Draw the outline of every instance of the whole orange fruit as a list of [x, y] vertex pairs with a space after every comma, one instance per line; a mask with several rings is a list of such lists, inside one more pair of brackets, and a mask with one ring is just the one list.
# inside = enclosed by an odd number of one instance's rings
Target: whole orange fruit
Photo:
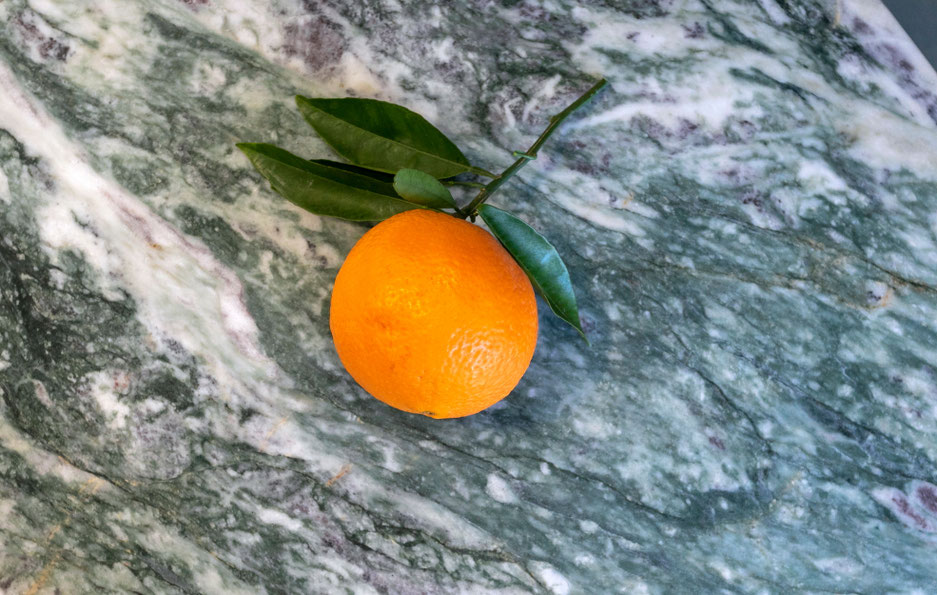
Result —
[[353, 247], [337, 275], [331, 299], [330, 326], [336, 350], [347, 371], [367, 392], [392, 407], [437, 418], [461, 417], [477, 413], [507, 396], [527, 370], [535, 348], [538, 329], [536, 301], [530, 281], [511, 256], [490, 233], [472, 224], [440, 212], [418, 209], [397, 214], [373, 227]]

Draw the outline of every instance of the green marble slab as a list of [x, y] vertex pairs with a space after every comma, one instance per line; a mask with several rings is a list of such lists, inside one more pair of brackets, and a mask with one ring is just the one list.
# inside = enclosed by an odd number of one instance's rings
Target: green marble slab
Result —
[[[467, 593], [934, 592], [937, 573], [937, 76], [878, 0], [535, 0], [449, 2], [249, 0], [5, 0], [0, 6], [0, 593]], [[541, 306], [541, 335], [530, 371], [508, 400], [472, 418], [437, 421], [391, 410], [356, 387], [332, 350], [327, 321], [329, 290], [343, 256], [367, 227], [305, 214], [275, 195], [233, 146], [238, 141], [270, 141], [309, 157], [330, 155], [293, 108], [292, 95], [373, 97], [399, 102], [427, 116], [489, 170], [502, 166], [599, 75], [611, 82], [493, 202], [516, 211], [554, 241], [570, 266], [591, 348]]]

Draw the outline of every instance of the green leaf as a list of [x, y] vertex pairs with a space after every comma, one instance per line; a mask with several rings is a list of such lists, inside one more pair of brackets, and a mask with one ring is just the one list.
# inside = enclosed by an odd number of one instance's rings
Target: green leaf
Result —
[[312, 162], [322, 165], [369, 177], [384, 183], [392, 185], [395, 177], [391, 174], [354, 165], [347, 163], [324, 159], [311, 159]]
[[577, 303], [568, 270], [554, 247], [540, 234], [520, 219], [504, 211], [483, 203], [478, 209], [479, 214], [492, 232], [519, 264], [545, 299], [555, 314], [578, 330], [581, 335], [588, 341], [582, 328], [579, 317]]
[[399, 196], [414, 203], [436, 208], [458, 208], [449, 190], [433, 176], [418, 170], [410, 169], [401, 169], [394, 177], [393, 186]]
[[407, 168], [420, 170], [438, 178], [450, 177], [473, 169], [466, 158], [454, 143], [421, 116], [401, 106], [377, 100], [356, 98], [310, 98], [296, 96], [297, 106], [305, 119], [336, 152], [356, 165], [390, 173]]
[[[328, 160], [305, 160], [296, 156], [290, 155], [301, 162], [304, 168], [321, 176], [353, 187], [385, 195], [394, 198], [399, 198], [393, 186], [393, 178], [382, 172], [379, 172]], [[281, 152], [288, 154], [285, 150]]]
[[261, 143], [241, 143], [236, 146], [249, 158], [254, 166], [270, 183], [274, 190], [298, 206], [316, 214], [358, 221], [379, 221], [406, 210], [423, 207], [397, 198], [391, 184], [339, 168], [308, 161], [275, 146]]

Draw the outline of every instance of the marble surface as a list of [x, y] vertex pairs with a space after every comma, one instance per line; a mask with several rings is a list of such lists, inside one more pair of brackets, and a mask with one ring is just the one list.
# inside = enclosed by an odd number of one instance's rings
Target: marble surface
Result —
[[[299, 0], [4, 0], [0, 7], [0, 593], [394, 593], [933, 592], [937, 565], [937, 77], [877, 0], [590, 0], [430, 2]], [[391, 410], [355, 387], [332, 350], [327, 321], [329, 288], [344, 254], [367, 227], [308, 215], [272, 193], [233, 144], [267, 140], [309, 157], [330, 155], [293, 108], [291, 95], [374, 97], [404, 103], [440, 126], [481, 166], [502, 167], [599, 74], [611, 83], [493, 203], [515, 210], [553, 239], [569, 264], [592, 347], [541, 306], [541, 336], [531, 368], [513, 395], [491, 410], [467, 419], [437, 421]]]

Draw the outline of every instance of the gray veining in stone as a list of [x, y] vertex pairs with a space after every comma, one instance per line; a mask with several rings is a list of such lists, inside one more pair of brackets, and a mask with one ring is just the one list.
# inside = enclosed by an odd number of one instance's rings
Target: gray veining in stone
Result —
[[[937, 77], [878, 0], [537, 0], [447, 2], [248, 0], [5, 0], [0, 6], [0, 593], [396, 593], [933, 592], [937, 574]], [[271, 141], [310, 158], [330, 154], [293, 109], [292, 95], [373, 97], [403, 103], [442, 127], [479, 166], [501, 168], [599, 75], [611, 82], [496, 199], [551, 237], [570, 266], [592, 347], [541, 306], [541, 337], [529, 372], [508, 400], [471, 418], [437, 421], [392, 410], [365, 394], [345, 374], [331, 346], [327, 319], [329, 290], [343, 256], [366, 227], [305, 214], [274, 194], [233, 146], [238, 141]]]

